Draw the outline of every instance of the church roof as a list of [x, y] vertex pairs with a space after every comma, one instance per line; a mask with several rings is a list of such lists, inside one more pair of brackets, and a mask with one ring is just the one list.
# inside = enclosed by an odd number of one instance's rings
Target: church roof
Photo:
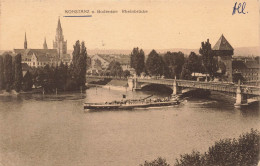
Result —
[[231, 46], [227, 40], [223, 35], [223, 33], [213, 48], [213, 50], [232, 50], [233, 51], [234, 50], [232, 46]]
[[56, 49], [14, 49], [14, 51], [17, 55], [19, 53], [23, 55], [24, 56], [32, 55], [33, 53], [37, 55], [47, 55], [53, 57], [57, 56], [58, 54]]

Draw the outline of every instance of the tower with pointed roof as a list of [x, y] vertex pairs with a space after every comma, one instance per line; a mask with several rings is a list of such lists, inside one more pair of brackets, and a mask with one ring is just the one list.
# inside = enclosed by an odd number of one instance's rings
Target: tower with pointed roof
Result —
[[222, 61], [225, 65], [226, 67], [226, 71], [225, 75], [227, 76], [227, 80], [230, 82], [232, 82], [232, 55], [234, 54], [234, 50], [233, 48], [224, 36], [223, 33], [221, 36], [215, 45], [214, 44], [213, 50], [216, 56], [218, 56], [218, 61]]
[[48, 49], [46, 40], [46, 36], [45, 38], [43, 46], [43, 49]]
[[26, 33], [25, 31], [25, 36], [24, 45], [24, 49], [27, 49], [27, 42]]
[[56, 49], [57, 49], [58, 53], [58, 54], [60, 57], [64, 54], [67, 54], [67, 41], [64, 41], [64, 38], [62, 29], [61, 25], [60, 18], [58, 20], [58, 24], [56, 30], [55, 42], [54, 40], [53, 43], [53, 48]]

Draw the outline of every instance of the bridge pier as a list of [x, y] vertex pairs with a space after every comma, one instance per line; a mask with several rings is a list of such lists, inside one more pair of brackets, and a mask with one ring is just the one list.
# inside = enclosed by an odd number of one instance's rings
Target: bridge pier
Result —
[[234, 105], [235, 107], [239, 107], [243, 105], [247, 105], [247, 95], [241, 93], [243, 92], [241, 92], [240, 79], [238, 82], [238, 86], [236, 92], [236, 103]]
[[137, 78], [129, 78], [128, 81], [128, 85], [129, 89], [133, 90], [131, 91], [136, 90], [140, 90], [141, 88], [141, 86], [139, 82], [138, 84]]
[[176, 81], [176, 77], [173, 82], [173, 91], [172, 95], [175, 95], [183, 93], [182, 92], [182, 88], [178, 86], [178, 83]]
[[131, 89], [133, 91], [135, 85], [134, 80], [135, 79], [129, 78], [128, 81], [128, 85], [129, 89]]

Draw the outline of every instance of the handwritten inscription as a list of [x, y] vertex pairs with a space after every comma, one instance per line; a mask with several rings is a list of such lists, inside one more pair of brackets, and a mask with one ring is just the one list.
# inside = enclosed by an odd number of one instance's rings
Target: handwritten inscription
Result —
[[234, 4], [233, 11], [232, 15], [236, 14], [236, 12], [239, 14], [244, 14], [249, 13], [247, 12], [245, 13], [246, 3], [247, 2], [239, 3], [235, 2], [237, 3]]

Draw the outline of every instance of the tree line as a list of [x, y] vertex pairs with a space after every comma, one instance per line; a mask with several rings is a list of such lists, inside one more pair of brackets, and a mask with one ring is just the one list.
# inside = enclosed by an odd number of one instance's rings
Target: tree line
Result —
[[42, 88], [46, 92], [53, 92], [57, 90], [62, 91], [67, 91], [83, 89], [85, 88], [87, 63], [87, 51], [84, 42], [76, 41], [74, 48], [72, 62], [70, 65], [65, 64], [61, 62], [59, 66], [51, 66], [47, 65], [43, 67], [34, 68], [30, 68], [23, 77], [22, 70], [21, 58], [21, 54], [16, 55], [12, 62], [12, 56], [8, 54], [4, 55], [5, 56], [0, 56], [0, 90], [5, 90], [9, 92], [12, 88], [18, 92], [21, 90], [26, 91], [31, 91], [33, 84], [37, 88]]
[[223, 62], [219, 62], [215, 56], [210, 44], [208, 40], [207, 42], [202, 42], [201, 47], [199, 51], [200, 56], [193, 52], [186, 58], [182, 52], [168, 52], [164, 54], [159, 55], [154, 49], [148, 55], [148, 56], [145, 62], [145, 56], [143, 50], [138, 48], [138, 47], [133, 49], [130, 55], [130, 66], [135, 69], [136, 74], [139, 76], [143, 73], [150, 76], [163, 76], [166, 78], [173, 78], [188, 79], [192, 79], [192, 73], [197, 72], [201, 73], [205, 73], [212, 77], [218, 77], [217, 70], [221, 69], [222, 75], [225, 73], [225, 65]]

